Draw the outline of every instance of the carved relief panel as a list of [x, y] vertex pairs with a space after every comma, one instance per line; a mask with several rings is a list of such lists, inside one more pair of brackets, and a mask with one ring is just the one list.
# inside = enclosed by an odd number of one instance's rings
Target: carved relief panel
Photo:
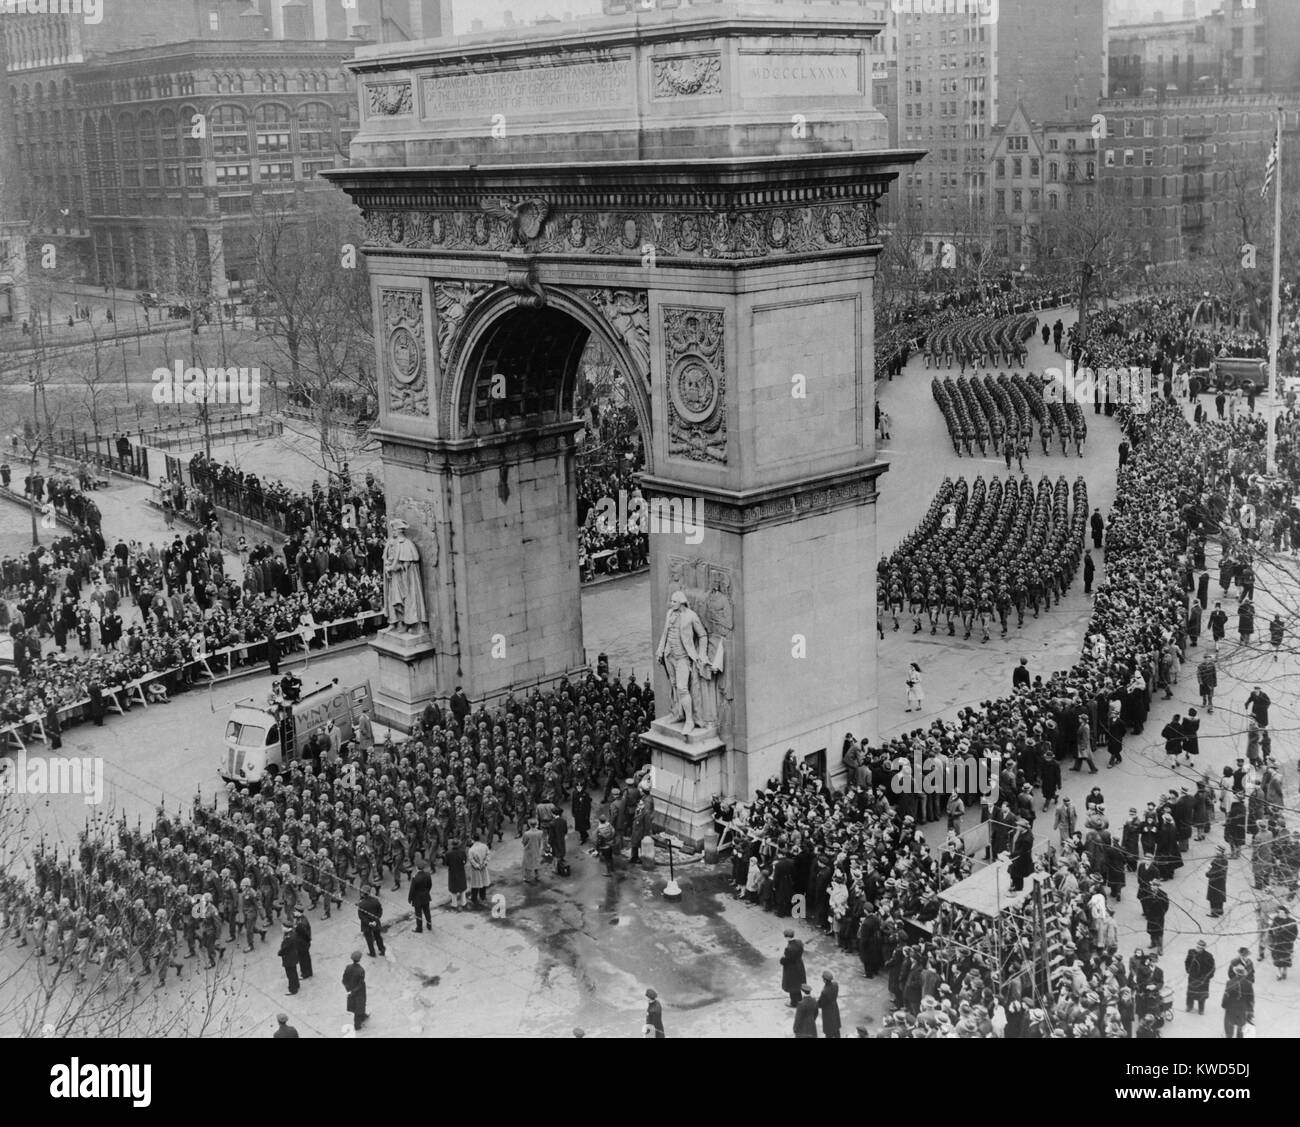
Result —
[[668, 428], [668, 453], [670, 457], [721, 465], [727, 464], [726, 367], [723, 311], [666, 306], [662, 310], [664, 336], [666, 392]]
[[424, 311], [423, 294], [417, 290], [380, 289], [380, 301], [383, 329], [383, 371], [389, 411], [395, 414], [421, 416], [428, 413], [428, 360], [424, 337]]

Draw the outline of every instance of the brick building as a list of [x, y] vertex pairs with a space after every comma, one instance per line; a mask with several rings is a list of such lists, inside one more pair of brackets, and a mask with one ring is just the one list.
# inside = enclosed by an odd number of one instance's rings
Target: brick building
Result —
[[926, 11], [922, 4], [902, 4], [898, 18], [899, 145], [928, 148], [929, 156], [902, 176], [902, 197], [919, 214], [909, 217], [913, 226], [923, 230], [931, 250], [958, 235], [967, 237], [984, 227], [991, 205], [989, 174], [997, 128], [1006, 128], [1020, 103], [1041, 121], [1089, 122], [1103, 92], [1105, 65], [1105, 0], [999, 0], [996, 19], [982, 18], [980, 4], [948, 1], [945, 14]]
[[[325, 187], [313, 179], [317, 169], [342, 163], [357, 119], [352, 79], [340, 66], [360, 42], [434, 38], [451, 33], [451, 0], [253, 0], [117, 0], [102, 5], [102, 21], [92, 24], [70, 14], [6, 16], [2, 21], [5, 86], [0, 104], [0, 135], [6, 147], [8, 218], [28, 221], [32, 236], [61, 244], [93, 279], [158, 290], [174, 289], [176, 263], [190, 254], [208, 265], [215, 289], [246, 279], [249, 264], [248, 231], [263, 199], [293, 197]], [[205, 114], [212, 127], [203, 138], [190, 137], [192, 116]], [[163, 228], [187, 245], [160, 253]]]
[[1017, 105], [1006, 125], [994, 128], [988, 180], [992, 187], [989, 212], [989, 231], [995, 256], [1011, 269], [1030, 266], [1040, 254], [1050, 254], [1054, 232], [1051, 220], [1054, 215], [1095, 205], [1098, 151], [1089, 122], [1033, 122], [1023, 103]]
[[1293, 0], [1222, 0], [1215, 10], [1200, 17], [1188, 12], [1183, 18], [1118, 26], [1110, 30], [1107, 47], [1110, 97], [1139, 97], [1152, 93], [1182, 96], [1300, 90], [1300, 14]]
[[341, 63], [353, 53], [355, 42], [272, 40], [259, 42], [206, 40], [116, 53], [101, 63], [84, 66], [78, 76], [87, 217], [92, 237], [93, 277], [133, 288], [176, 291], [178, 268], [193, 273], [200, 262], [216, 295], [250, 278], [253, 259], [252, 235], [265, 205], [296, 207], [311, 193], [332, 191], [315, 173], [345, 162], [349, 140], [358, 127], [354, 87]]
[[1182, 97], [1109, 99], [1102, 105], [1108, 134], [1101, 142], [1101, 200], [1105, 206], [1121, 207], [1131, 215], [1130, 226], [1144, 256], [1155, 265], [1222, 251], [1225, 238], [1233, 249], [1242, 239], [1241, 212], [1244, 208], [1252, 227], [1251, 237], [1262, 243], [1271, 231], [1271, 213], [1259, 193], [1279, 105], [1284, 109], [1284, 161], [1286, 178], [1294, 187], [1300, 137], [1300, 94], [1225, 94]]

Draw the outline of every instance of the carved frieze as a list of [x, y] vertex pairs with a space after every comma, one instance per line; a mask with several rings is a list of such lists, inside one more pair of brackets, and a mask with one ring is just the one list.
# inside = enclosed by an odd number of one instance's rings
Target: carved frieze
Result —
[[727, 463], [726, 379], [724, 324], [724, 311], [665, 306], [662, 311], [664, 336], [668, 429], [668, 454], [673, 457], [715, 464]]
[[493, 199], [472, 210], [427, 211], [377, 208], [366, 211], [367, 247], [386, 249], [504, 252], [524, 244], [533, 255], [585, 253], [590, 255], [642, 259], [651, 252], [657, 263], [674, 259], [746, 260], [798, 255], [872, 245], [879, 241], [879, 228], [872, 203], [866, 199], [806, 206], [699, 211], [616, 210], [549, 208], [537, 197], [514, 203]]

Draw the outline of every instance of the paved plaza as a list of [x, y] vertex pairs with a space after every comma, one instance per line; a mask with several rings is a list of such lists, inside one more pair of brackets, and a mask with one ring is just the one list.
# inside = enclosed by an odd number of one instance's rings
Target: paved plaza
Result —
[[[783, 920], [733, 898], [728, 867], [691, 860], [676, 870], [684, 894], [679, 902], [664, 900], [667, 855], [652, 870], [628, 865], [611, 878], [571, 834], [572, 877], [560, 880], [545, 869], [541, 885], [524, 886], [512, 827], [492, 854], [494, 913], [446, 909], [445, 873], [436, 873], [433, 933], [416, 935], [403, 891], [383, 891], [388, 956], [366, 960], [372, 1019], [363, 1035], [566, 1036], [577, 1026], [593, 1037], [638, 1035], [647, 985], [659, 990], [670, 1036], [789, 1035], [790, 1021], [779, 986]], [[105, 805], [93, 812], [72, 796], [32, 801], [25, 829], [29, 842], [73, 843], [87, 816], [108, 815], [148, 825], [159, 801], [172, 813], [195, 798], [210, 804], [220, 789], [216, 772], [225, 714], [238, 699], [265, 697], [272, 678], [263, 673], [180, 694], [170, 704], [110, 717], [102, 729], [83, 724], [65, 733], [63, 754], [103, 757], [107, 781]], [[1074, 663], [1090, 607], [1078, 579], [1060, 606], [989, 644], [888, 630], [879, 650], [879, 731], [874, 742], [1010, 690], [1012, 668], [1023, 655], [1041, 675]], [[900, 377], [877, 388], [894, 421], [878, 510], [880, 547], [889, 551], [921, 518], [944, 475], [1003, 474], [1002, 460], [955, 457], [930, 394], [930, 376], [917, 356]], [[304, 1035], [339, 1036], [347, 1022], [337, 981], [349, 952], [360, 945], [354, 901], [327, 922], [313, 911], [315, 978], [290, 1001], [271, 942], [247, 956], [231, 945], [239, 1002], [224, 1010], [232, 1035], [265, 1036], [282, 1009]], [[1202, 723], [1200, 768], [1215, 775], [1244, 749], [1244, 700], [1253, 683], [1265, 684], [1274, 700], [1274, 753], [1285, 766], [1288, 796], [1295, 795], [1297, 667], [1292, 654], [1276, 664], [1259, 644], [1248, 651], [1229, 639], [1221, 654], [1219, 708]], [[1183, 955], [1197, 939], [1205, 937], [1223, 969], [1238, 945], [1256, 946], [1256, 907], [1248, 856], [1230, 864], [1227, 915], [1210, 920], [1205, 899], [1206, 866], [1222, 836], [1220, 820], [1206, 842], [1194, 842], [1173, 883], [1163, 963], [1167, 980], [1181, 1000]], [[1079, 806], [1094, 783], [1102, 786], [1113, 827], [1164, 789], [1195, 782], [1192, 772], [1168, 769], [1157, 733], [1172, 714], [1198, 702], [1193, 668], [1185, 664], [1172, 701], [1156, 700], [1145, 733], [1126, 741], [1123, 766], [1093, 776], [1066, 773], [1064, 790]], [[652, 643], [647, 577], [636, 576], [590, 587], [583, 592], [584, 638], [589, 659], [604, 650], [613, 668], [646, 676]], [[840, 1004], [847, 1028], [878, 1022], [890, 1009], [884, 979], [865, 980], [858, 960], [800, 923], [810, 978], [829, 968], [841, 983]], [[1118, 429], [1111, 420], [1091, 414], [1084, 458], [1031, 455], [1029, 473], [1086, 477], [1091, 502], [1106, 513], [1113, 499]], [[116, 483], [98, 497], [110, 544], [123, 529], [138, 539], [162, 539], [166, 530], [145, 486]], [[1276, 982], [1271, 967], [1261, 964], [1256, 986], [1257, 1018], [1262, 1035], [1300, 1034], [1297, 982]], [[344, 684], [378, 676], [374, 657], [368, 648], [354, 648], [298, 667], [307, 686], [336, 677]], [[1123, 954], [1146, 943], [1132, 880], [1115, 912]], [[0, 550], [13, 551], [27, 542], [27, 514], [8, 501], [0, 509]], [[922, 716], [904, 716], [903, 672], [913, 659], [925, 669], [927, 695]], [[1180, 1006], [1166, 1037], [1221, 1036], [1218, 1015], [1183, 1015]], [[1281, 578], [1266, 568], [1260, 574], [1259, 616], [1271, 618]], [[1028, 368], [1042, 368], [1056, 356], [1035, 341]], [[1041, 821], [1035, 838], [1040, 849], [1054, 834]], [[194, 987], [168, 986], [177, 1006]], [[932, 823], [932, 845], [943, 836]]]

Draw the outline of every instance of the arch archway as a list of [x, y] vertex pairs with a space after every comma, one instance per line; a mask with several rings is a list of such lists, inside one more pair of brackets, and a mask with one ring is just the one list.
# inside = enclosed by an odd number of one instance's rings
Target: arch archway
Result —
[[[422, 442], [425, 453], [420, 466], [386, 467], [390, 514], [407, 520], [424, 562], [431, 615], [428, 638], [387, 640], [379, 646], [381, 660], [410, 666], [409, 653], [385, 654], [384, 646], [426, 645], [431, 679], [439, 686], [472, 685], [477, 697], [528, 687], [585, 668], [579, 561], [578, 433], [584, 428], [573, 410], [585, 347], [596, 336], [627, 374], [644, 449], [653, 456], [645, 370], [593, 301], [583, 294], [550, 288], [542, 305], [508, 287], [464, 287], [431, 280], [439, 320], [434, 402], [421, 400], [422, 352], [413, 327], [420, 313], [410, 290], [380, 291], [389, 391], [380, 427], [405, 429], [411, 408], [431, 415], [439, 438]], [[400, 723], [410, 719], [382, 690], [376, 700], [382, 714]]]
[[[495, 420], [516, 417], [536, 424], [549, 417], [552, 422], [571, 411], [577, 389], [582, 355], [592, 337], [598, 337], [627, 379], [629, 394], [645, 449], [646, 472], [654, 472], [654, 449], [649, 384], [647, 325], [643, 324], [645, 297], [628, 291], [597, 290], [571, 291], [553, 286], [547, 290], [546, 304], [538, 309], [522, 305], [518, 293], [502, 287], [472, 308], [452, 340], [444, 370], [452, 378], [442, 380], [448, 391], [444, 412], [444, 433], [455, 439], [493, 432]], [[600, 308], [625, 317], [625, 332], [621, 338]], [[492, 396], [494, 375], [506, 375], [504, 399]]]

